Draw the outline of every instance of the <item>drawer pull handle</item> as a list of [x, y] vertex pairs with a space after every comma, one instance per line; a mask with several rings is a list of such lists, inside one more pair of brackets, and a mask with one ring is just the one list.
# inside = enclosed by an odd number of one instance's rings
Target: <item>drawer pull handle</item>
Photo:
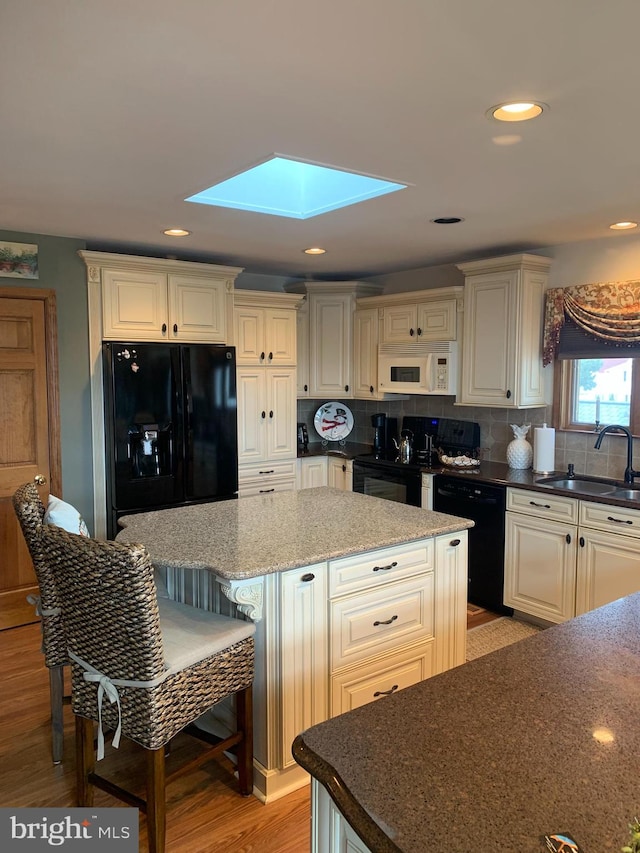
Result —
[[397, 566], [398, 565], [397, 561], [393, 561], [393, 562], [387, 565], [381, 566], [374, 566], [373, 569], [374, 572], [385, 570], [383, 571], [389, 570]]
[[451, 547], [455, 547], [459, 545], [461, 541], [460, 539], [453, 539], [452, 541], [451, 539], [450, 545]]
[[536, 507], [540, 508], [551, 509], [551, 506], [546, 504], [541, 504], [534, 501], [529, 501], [530, 505]]
[[312, 573], [306, 573], [302, 575], [301, 580], [301, 581], [305, 582], [309, 582], [314, 580], [316, 576]]
[[570, 534], [566, 534], [566, 540], [567, 544], [571, 544], [572, 538]]
[[398, 615], [393, 615], [390, 619], [382, 621], [378, 620], [376, 620], [373, 624], [374, 628], [375, 627], [383, 625], [389, 625], [391, 624], [398, 619]]
[[271, 488], [269, 489], [263, 489], [259, 490], [259, 493], [270, 493], [275, 491], [275, 488]]
[[275, 473], [273, 468], [272, 470], [259, 471], [259, 474], [271, 474]]
[[380, 696], [389, 695], [393, 694], [397, 689], [398, 691], [398, 685], [396, 684], [397, 685], [393, 685], [391, 689], [384, 691], [375, 691], [373, 695], [375, 699], [376, 698]]
[[634, 523], [630, 520], [626, 519], [621, 519], [610, 516], [609, 517], [608, 515], [607, 520], [617, 523], [625, 523], [631, 525]]

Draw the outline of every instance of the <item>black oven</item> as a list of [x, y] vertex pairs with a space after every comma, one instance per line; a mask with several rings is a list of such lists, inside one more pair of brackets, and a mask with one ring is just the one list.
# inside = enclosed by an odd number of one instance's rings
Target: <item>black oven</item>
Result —
[[420, 507], [421, 503], [421, 474], [419, 466], [410, 464], [405, 465], [392, 461], [387, 461], [371, 456], [358, 456], [353, 463], [353, 491], [380, 498]]

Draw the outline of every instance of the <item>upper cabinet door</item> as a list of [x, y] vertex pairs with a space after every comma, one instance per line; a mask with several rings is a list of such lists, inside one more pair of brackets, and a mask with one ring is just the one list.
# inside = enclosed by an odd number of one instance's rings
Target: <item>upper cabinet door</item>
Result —
[[263, 364], [265, 356], [264, 347], [265, 331], [264, 327], [265, 321], [264, 309], [255, 307], [243, 306], [234, 308], [236, 359], [237, 364], [245, 364], [254, 365]]
[[459, 264], [458, 268], [465, 273], [463, 351], [461, 392], [456, 401], [463, 404], [507, 408], [541, 407], [547, 403], [542, 361], [542, 338], [545, 289], [547, 285], [550, 259], [526, 254]]
[[403, 304], [390, 307], [385, 307], [383, 311], [383, 343], [402, 343], [409, 342], [417, 338], [417, 305], [413, 304]]
[[350, 294], [331, 293], [326, 295], [310, 294], [310, 397], [344, 398], [353, 396], [351, 385], [351, 361], [353, 300]]
[[466, 284], [465, 295], [465, 334], [463, 350], [463, 384], [460, 402], [471, 404], [492, 404], [498, 406], [513, 406], [515, 398], [515, 355], [514, 351], [516, 295], [518, 272], [504, 272], [499, 276], [494, 274], [473, 276]]
[[103, 339], [120, 340], [156, 341], [168, 338], [167, 276], [163, 273], [113, 269], [105, 268], [102, 272]]
[[290, 366], [295, 365], [297, 360], [296, 327], [296, 313], [294, 309], [266, 309], [265, 336], [266, 365]]
[[236, 359], [238, 364], [292, 366], [296, 365], [296, 310], [291, 308], [266, 308], [247, 306], [237, 306], [234, 311], [235, 325]]
[[226, 281], [220, 280], [211, 280], [181, 275], [170, 275], [168, 283], [169, 291], [169, 338], [182, 341], [223, 343], [227, 341]]

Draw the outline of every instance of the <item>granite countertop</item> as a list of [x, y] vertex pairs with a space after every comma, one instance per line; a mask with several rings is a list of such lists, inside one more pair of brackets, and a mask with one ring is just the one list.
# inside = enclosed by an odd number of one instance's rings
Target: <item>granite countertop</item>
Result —
[[502, 850], [536, 853], [547, 849], [540, 836], [551, 833], [569, 833], [586, 853], [617, 852], [628, 839], [628, 824], [638, 813], [638, 756], [640, 752], [640, 596], [639, 592], [348, 713], [311, 728], [299, 735], [292, 748], [297, 761], [325, 785], [346, 817], [373, 853], [427, 853], [470, 850], [486, 853]]
[[123, 529], [116, 537], [120, 542], [139, 542], [145, 545], [155, 566], [161, 568], [207, 569], [224, 579], [239, 580], [308, 565], [334, 558], [470, 528], [474, 524], [470, 520], [359, 494], [325, 487], [275, 493], [129, 515], [119, 519]]

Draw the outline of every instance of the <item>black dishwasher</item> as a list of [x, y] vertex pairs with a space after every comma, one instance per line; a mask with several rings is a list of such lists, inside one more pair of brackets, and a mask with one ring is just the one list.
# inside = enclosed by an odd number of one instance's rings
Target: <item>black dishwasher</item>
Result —
[[445, 513], [470, 519], [476, 523], [469, 531], [468, 560], [468, 602], [500, 614], [513, 615], [513, 609], [503, 605], [505, 520], [505, 508], [506, 490], [504, 486], [476, 482], [459, 476], [436, 475], [434, 479], [434, 510]]

